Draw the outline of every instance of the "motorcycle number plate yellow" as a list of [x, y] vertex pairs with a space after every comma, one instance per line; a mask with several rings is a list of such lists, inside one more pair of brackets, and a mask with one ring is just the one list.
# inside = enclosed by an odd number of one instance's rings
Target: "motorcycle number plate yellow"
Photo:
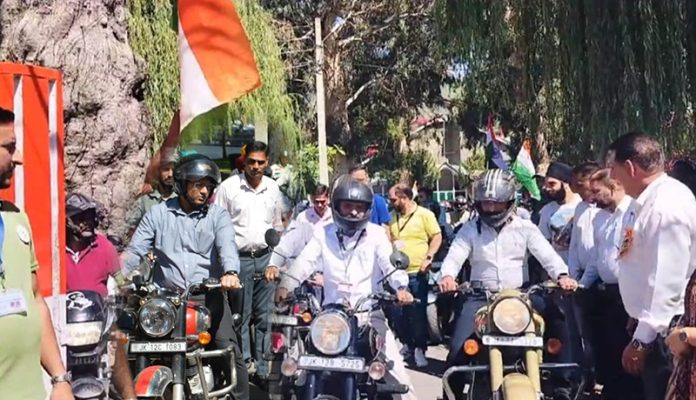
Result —
[[186, 352], [187, 346], [186, 342], [182, 341], [169, 341], [165, 342], [130, 342], [130, 353], [163, 353]]
[[298, 366], [303, 369], [314, 370], [342, 371], [345, 372], [363, 372], [365, 367], [365, 362], [363, 358], [349, 357], [337, 357], [333, 358], [303, 355], [299, 359]]
[[482, 341], [484, 345], [489, 346], [498, 346], [521, 347], [526, 347], [543, 348], [543, 337], [529, 337], [523, 336], [519, 337], [509, 336], [496, 336], [486, 335], [488, 336], [483, 336]]

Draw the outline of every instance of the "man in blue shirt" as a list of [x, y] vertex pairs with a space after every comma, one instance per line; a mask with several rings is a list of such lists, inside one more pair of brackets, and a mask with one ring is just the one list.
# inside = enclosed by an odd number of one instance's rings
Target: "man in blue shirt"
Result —
[[[386, 200], [382, 196], [375, 194], [373, 198], [371, 217], [371, 222], [375, 224], [383, 226], [389, 236], [389, 225], [391, 218]], [[362, 165], [356, 165], [349, 170], [349, 173], [353, 179], [370, 186], [369, 177], [366, 167]]]
[[[199, 154], [191, 154], [181, 158], [175, 170], [176, 190], [179, 196], [152, 207], [139, 224], [123, 257], [125, 276], [134, 270], [151, 249], [157, 260], [157, 265], [153, 272], [153, 280], [156, 285], [176, 290], [182, 290], [192, 283], [197, 283], [209, 278], [219, 278], [223, 289], [227, 290], [241, 288], [238, 274], [240, 267], [232, 218], [227, 210], [215, 204], [209, 204], [210, 195], [221, 180], [220, 172], [216, 164], [206, 156]], [[201, 296], [193, 296], [191, 300], [204, 303], [211, 313], [212, 325], [210, 332], [213, 336], [215, 346], [220, 349], [234, 346], [237, 384], [232, 394], [236, 400], [249, 398], [247, 373], [238, 344], [238, 338], [233, 325], [230, 305], [222, 292], [214, 291]], [[233, 377], [225, 376], [229, 381]]]

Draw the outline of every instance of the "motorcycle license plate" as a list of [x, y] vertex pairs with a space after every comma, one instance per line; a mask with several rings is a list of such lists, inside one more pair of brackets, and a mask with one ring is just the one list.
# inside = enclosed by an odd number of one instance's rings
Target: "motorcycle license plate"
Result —
[[363, 372], [365, 367], [365, 362], [363, 358], [356, 358], [342, 357], [330, 358], [306, 355], [302, 355], [299, 359], [298, 365], [301, 369], [316, 370], [341, 371], [346, 372]]
[[278, 325], [283, 325], [294, 326], [298, 325], [297, 317], [283, 315], [273, 314], [271, 317], [271, 324]]
[[130, 342], [130, 353], [171, 353], [186, 352], [187, 348], [186, 342], [182, 341], [171, 341], [167, 342]]
[[543, 337], [524, 337], [490, 336], [483, 336], [483, 344], [487, 346], [499, 346], [522, 347], [528, 347], [543, 348]]

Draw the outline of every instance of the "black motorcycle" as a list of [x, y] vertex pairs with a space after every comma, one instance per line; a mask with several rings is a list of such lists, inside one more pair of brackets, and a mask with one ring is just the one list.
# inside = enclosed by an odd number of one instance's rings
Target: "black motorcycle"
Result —
[[[298, 358], [289, 357], [285, 358], [281, 371], [284, 376], [295, 378], [296, 398], [306, 400], [320, 399], [331, 400], [335, 399], [346, 400], [391, 398], [392, 394], [406, 394], [409, 389], [407, 385], [386, 383], [384, 378], [393, 365], [381, 350], [381, 339], [376, 330], [367, 324], [360, 326], [359, 317], [366, 313], [369, 321], [369, 314], [385, 306], [396, 302], [396, 296], [386, 292], [364, 296], [352, 307], [348, 304], [326, 304], [312, 322], [304, 344], [305, 352], [300, 354]], [[396, 253], [391, 262], [399, 269], [404, 269], [408, 264], [408, 258], [402, 253]]]
[[[130, 335], [129, 354], [135, 358], [135, 369], [138, 373], [135, 379], [136, 394], [141, 398], [164, 398], [176, 400], [193, 399], [227, 399], [236, 384], [235, 358], [242, 355], [235, 354], [233, 346], [224, 349], [204, 350], [213, 339], [208, 330], [211, 326], [211, 313], [205, 306], [189, 301], [189, 296], [193, 296], [213, 290], [221, 290], [221, 285], [218, 279], [213, 278], [191, 285], [182, 293], [160, 288], [148, 283], [140, 276], [136, 275], [128, 288], [131, 292], [129, 307], [119, 318], [119, 327]], [[210, 362], [223, 359], [228, 382], [217, 384]], [[241, 319], [236, 316], [235, 324]]]
[[65, 307], [65, 327], [61, 333], [62, 337], [61, 343], [66, 346], [67, 368], [72, 376], [72, 388], [75, 399], [109, 399], [110, 393], [111, 369], [109, 360], [108, 349], [111, 327], [115, 319], [115, 312], [109, 301], [102, 299], [101, 294], [91, 291], [73, 291], [66, 294]]

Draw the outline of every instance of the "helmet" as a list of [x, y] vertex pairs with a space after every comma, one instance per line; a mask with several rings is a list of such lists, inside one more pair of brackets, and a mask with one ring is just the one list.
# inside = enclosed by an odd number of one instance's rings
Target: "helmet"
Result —
[[98, 207], [96, 202], [90, 198], [84, 195], [77, 193], [72, 193], [67, 196], [66, 201], [66, 216], [69, 218], [87, 211], [92, 210], [96, 213]]
[[[514, 177], [510, 172], [498, 169], [493, 169], [486, 172], [476, 183], [474, 189], [474, 200], [476, 209], [482, 221], [491, 227], [498, 228], [504, 224], [514, 212], [515, 192], [516, 194], [517, 185]], [[488, 201], [507, 204], [506, 210], [498, 213], [492, 213], [483, 211], [481, 205], [483, 201]]]
[[74, 217], [83, 213], [90, 211], [94, 211], [94, 228], [98, 226], [101, 217], [100, 213], [99, 206], [94, 200], [84, 195], [77, 193], [70, 193], [66, 199], [66, 228], [74, 235], [85, 240], [91, 240], [95, 239], [95, 232], [91, 229], [83, 230], [79, 224], [73, 221]]
[[[347, 175], [338, 178], [334, 184], [334, 188], [331, 195], [331, 204], [333, 219], [340, 231], [345, 234], [350, 235], [365, 228], [365, 227], [370, 220], [373, 200], [373, 192], [369, 186], [354, 179]], [[349, 201], [363, 203], [367, 205], [367, 211], [360, 217], [344, 216], [340, 214], [340, 204], [344, 201]]]
[[208, 157], [202, 154], [194, 153], [182, 157], [175, 169], [174, 174], [174, 178], [176, 182], [176, 189], [178, 193], [186, 194], [186, 181], [198, 181], [205, 178], [210, 178], [216, 186], [220, 184], [221, 180], [221, 175], [218, 166]]

